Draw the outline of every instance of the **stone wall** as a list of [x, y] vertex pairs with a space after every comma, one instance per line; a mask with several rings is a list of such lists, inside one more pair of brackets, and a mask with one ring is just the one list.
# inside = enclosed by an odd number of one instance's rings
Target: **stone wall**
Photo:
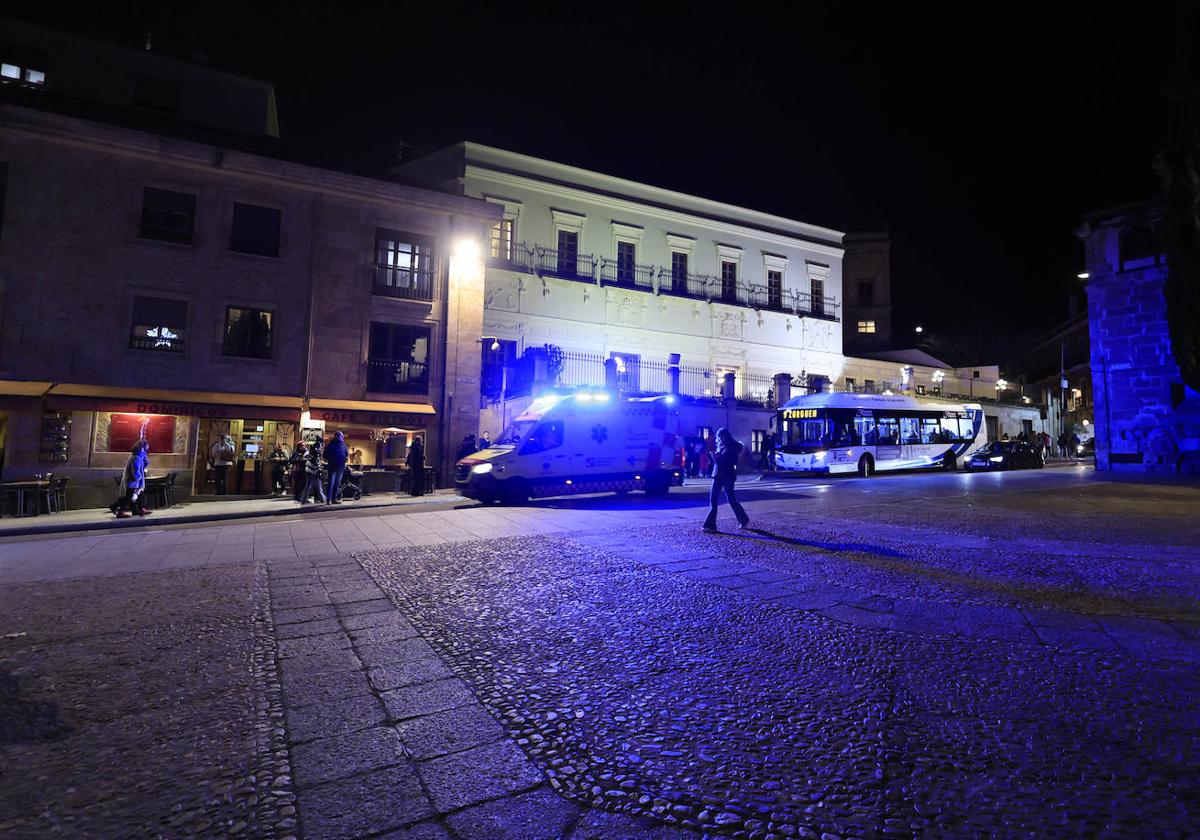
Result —
[[[1087, 251], [1089, 323], [1095, 416], [1097, 468], [1101, 470], [1200, 475], [1200, 395], [1184, 387], [1171, 347], [1163, 289], [1168, 269], [1161, 246], [1161, 213], [1156, 207], [1141, 207], [1088, 219], [1078, 231]], [[1160, 245], [1149, 254], [1141, 244], [1152, 241]]]

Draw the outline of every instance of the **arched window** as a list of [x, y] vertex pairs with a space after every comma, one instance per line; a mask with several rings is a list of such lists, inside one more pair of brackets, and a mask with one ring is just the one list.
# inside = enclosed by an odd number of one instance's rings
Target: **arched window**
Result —
[[1122, 271], [1148, 267], [1156, 264], [1161, 250], [1155, 233], [1149, 226], [1139, 226], [1130, 229], [1123, 234], [1120, 241], [1120, 262]]

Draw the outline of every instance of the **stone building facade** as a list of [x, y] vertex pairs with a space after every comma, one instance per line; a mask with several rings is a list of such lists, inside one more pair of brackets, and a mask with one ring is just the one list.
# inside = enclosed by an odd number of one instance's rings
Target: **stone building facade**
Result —
[[1162, 210], [1154, 205], [1141, 205], [1090, 216], [1076, 233], [1084, 241], [1088, 276], [1088, 312], [1096, 435], [1096, 468], [1115, 471], [1200, 474], [1200, 395], [1184, 386], [1171, 347], [1163, 289], [1168, 269], [1162, 235]]
[[890, 239], [887, 230], [846, 233], [844, 240], [845, 251], [844, 266], [843, 348], [847, 355], [860, 355], [893, 349], [892, 303], [890, 281]]
[[[398, 467], [416, 435], [427, 441], [427, 458], [445, 477], [457, 442], [476, 425], [479, 367], [476, 338], [482, 330], [484, 236], [501, 211], [481, 201], [311, 167], [228, 148], [11, 104], [0, 105], [0, 168], [5, 174], [0, 239], [0, 463], [6, 480], [48, 472], [70, 478], [69, 506], [108, 504], [114, 493], [113, 477], [125, 462], [131, 433], [150, 432], [153, 472], [176, 474], [177, 494], [208, 494], [214, 489], [207, 453], [218, 436], [233, 435], [239, 457], [229, 492], [270, 491], [266, 456], [277, 441], [291, 448], [300, 436], [344, 430], [368, 467]], [[476, 248], [456, 255], [452, 246], [461, 239]]]

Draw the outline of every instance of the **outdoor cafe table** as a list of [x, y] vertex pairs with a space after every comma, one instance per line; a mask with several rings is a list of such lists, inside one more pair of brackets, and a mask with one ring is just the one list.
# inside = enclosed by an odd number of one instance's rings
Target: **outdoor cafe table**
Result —
[[26, 516], [26, 495], [32, 490], [34, 500], [33, 515], [39, 515], [38, 494], [47, 490], [50, 486], [50, 481], [39, 479], [5, 482], [0, 485], [0, 498], [14, 493], [17, 501], [17, 516]]

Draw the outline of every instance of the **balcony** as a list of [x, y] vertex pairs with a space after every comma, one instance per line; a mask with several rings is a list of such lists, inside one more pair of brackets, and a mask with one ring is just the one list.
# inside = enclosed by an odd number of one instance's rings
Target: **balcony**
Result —
[[367, 359], [367, 390], [375, 392], [413, 394], [427, 394], [429, 390], [429, 372], [427, 364], [408, 361], [394, 360]]
[[628, 263], [602, 258], [600, 262], [600, 276], [602, 284], [616, 286], [653, 291], [653, 282], [658, 269], [653, 266]]
[[705, 275], [674, 273], [669, 268], [638, 264], [621, 264], [617, 260], [559, 251], [519, 242], [513, 249], [511, 259], [490, 258], [489, 264], [499, 268], [641, 291], [778, 312], [838, 322], [838, 301], [829, 295], [813, 299], [811, 294], [739, 282], [733, 285], [723, 284], [721, 278]]
[[402, 299], [429, 301], [433, 300], [433, 271], [408, 269], [391, 266], [375, 265], [373, 269], [373, 294]]

